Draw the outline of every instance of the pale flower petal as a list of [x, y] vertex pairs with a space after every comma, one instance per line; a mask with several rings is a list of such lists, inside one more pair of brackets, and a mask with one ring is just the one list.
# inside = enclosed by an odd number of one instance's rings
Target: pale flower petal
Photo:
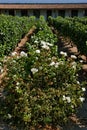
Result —
[[46, 42], [45, 41], [41, 41], [41, 43], [44, 47], [46, 44]]
[[20, 83], [18, 82], [16, 83], [17, 87]]
[[38, 72], [38, 69], [36, 68], [32, 68], [31, 71], [34, 75], [36, 72]]
[[51, 48], [48, 46], [51, 46], [51, 44], [44, 41], [41, 41], [42, 48], [48, 50]]
[[45, 45], [43, 45], [42, 48], [48, 50], [50, 49], [49, 46]]
[[17, 52], [11, 52], [13, 53], [10, 55], [15, 56], [17, 55]]
[[83, 86], [82, 91], [84, 91], [85, 93], [86, 90]]
[[67, 53], [62, 51], [59, 53], [65, 57], [67, 56]]
[[24, 56], [27, 57], [27, 53], [26, 53], [23, 51], [21, 51], [20, 56]]
[[72, 68], [76, 70], [77, 63], [75, 62], [71, 62]]
[[71, 55], [72, 60], [73, 59], [77, 59], [78, 58], [74, 55]]
[[38, 43], [37, 39], [36, 41], [35, 39], [34, 43]]
[[80, 83], [78, 80], [77, 82], [78, 86]]
[[83, 63], [83, 60], [78, 61], [81, 63]]
[[55, 62], [55, 67], [56, 69], [59, 65], [58, 61], [56, 64]]
[[8, 114], [8, 118], [11, 119], [12, 118], [11, 114]]
[[82, 103], [85, 99], [86, 98], [81, 97], [79, 98]]
[[69, 104], [71, 101], [71, 100], [69, 96], [67, 96], [63, 95], [63, 101], [65, 101], [66, 100]]
[[51, 46], [53, 46], [53, 44], [47, 42], [46, 45]]
[[41, 50], [36, 50], [36, 54], [37, 52], [39, 55], [40, 51]]
[[50, 63], [50, 67], [51, 66], [55, 65], [55, 62], [54, 61]]
[[63, 101], [67, 100], [66, 99], [65, 95], [63, 95]]
[[70, 97], [66, 97], [67, 102], [70, 103], [71, 101]]

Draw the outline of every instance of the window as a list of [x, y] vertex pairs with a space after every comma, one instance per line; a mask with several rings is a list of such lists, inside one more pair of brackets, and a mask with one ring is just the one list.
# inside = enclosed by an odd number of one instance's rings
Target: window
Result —
[[72, 10], [71, 13], [71, 17], [78, 16], [78, 10]]
[[2, 13], [0, 9], [0, 15]]
[[3, 13], [7, 15], [9, 15], [9, 10], [2, 10], [2, 14]]
[[85, 10], [85, 12], [84, 16], [87, 16], [87, 10]]
[[41, 17], [40, 16], [40, 10], [33, 10], [33, 15], [37, 18]]
[[59, 10], [58, 13], [59, 16], [64, 17], [65, 17], [65, 10]]
[[28, 16], [28, 11], [26, 10], [21, 10], [21, 15], [24, 16]]
[[15, 16], [13, 15], [15, 15], [14, 10], [9, 10], [9, 15]]
[[47, 18], [50, 16], [52, 16], [52, 10], [47, 10]]

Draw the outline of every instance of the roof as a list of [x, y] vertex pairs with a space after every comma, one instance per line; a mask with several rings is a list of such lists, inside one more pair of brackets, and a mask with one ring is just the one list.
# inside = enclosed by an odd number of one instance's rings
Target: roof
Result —
[[87, 0], [0, 0], [0, 4], [76, 4], [76, 3], [78, 4], [81, 3], [79, 4], [83, 3], [81, 4], [87, 3]]
[[0, 0], [0, 9], [87, 9], [87, 0]]

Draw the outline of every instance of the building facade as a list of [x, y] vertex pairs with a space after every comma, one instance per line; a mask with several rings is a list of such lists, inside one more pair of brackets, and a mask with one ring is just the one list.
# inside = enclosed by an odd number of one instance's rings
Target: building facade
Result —
[[4, 14], [16, 16], [36, 16], [38, 19], [40, 15], [43, 15], [47, 20], [48, 16], [52, 16], [55, 17], [59, 16], [66, 17], [72, 17], [76, 16], [81, 17], [87, 16], [87, 0], [77, 0], [77, 3], [73, 1], [73, 2], [72, 4], [72, 0], [67, 3], [66, 0], [65, 1], [65, 2], [62, 0], [58, 3], [58, 0], [54, 0], [54, 2], [43, 2], [43, 4], [41, 0], [40, 1], [34, 0], [31, 2], [27, 0], [27, 2], [25, 1], [26, 2], [21, 2], [20, 0], [16, 2], [17, 1], [12, 1], [10, 2], [9, 0], [5, 0], [2, 2], [0, 2], [0, 14]]

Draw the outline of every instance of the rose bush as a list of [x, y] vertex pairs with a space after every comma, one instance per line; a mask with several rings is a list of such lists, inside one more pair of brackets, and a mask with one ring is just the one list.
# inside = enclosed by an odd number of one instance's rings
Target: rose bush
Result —
[[[1, 65], [1, 70], [6, 64], [6, 69], [7, 73], [3, 80], [2, 84], [1, 85], [3, 88], [3, 93], [1, 101], [1, 107], [0, 105], [1, 110], [0, 113], [3, 117], [3, 119], [7, 120], [13, 123], [20, 125], [20, 127], [26, 130], [30, 129], [31, 126], [38, 126], [39, 124], [44, 125], [48, 124], [57, 125], [63, 125], [68, 121], [68, 117], [74, 113], [75, 113], [77, 109], [82, 103], [85, 99], [84, 98], [84, 93], [85, 89], [84, 84], [80, 83], [80, 81], [78, 81], [78, 72], [80, 68], [80, 64], [74, 60], [77, 58], [74, 56], [71, 56], [68, 60], [67, 57], [67, 53], [65, 52], [60, 52], [61, 58], [59, 58], [57, 52], [57, 48], [54, 44], [56, 41], [57, 43], [56, 38], [52, 33], [52, 31], [48, 30], [47, 24], [46, 27], [41, 30], [38, 27], [38, 30], [35, 35], [31, 38], [30, 42], [26, 42], [26, 52], [22, 51], [19, 56], [14, 53], [11, 58], [8, 59], [8, 61], [5, 57]], [[47, 31], [49, 35], [46, 35], [45, 31]]]

